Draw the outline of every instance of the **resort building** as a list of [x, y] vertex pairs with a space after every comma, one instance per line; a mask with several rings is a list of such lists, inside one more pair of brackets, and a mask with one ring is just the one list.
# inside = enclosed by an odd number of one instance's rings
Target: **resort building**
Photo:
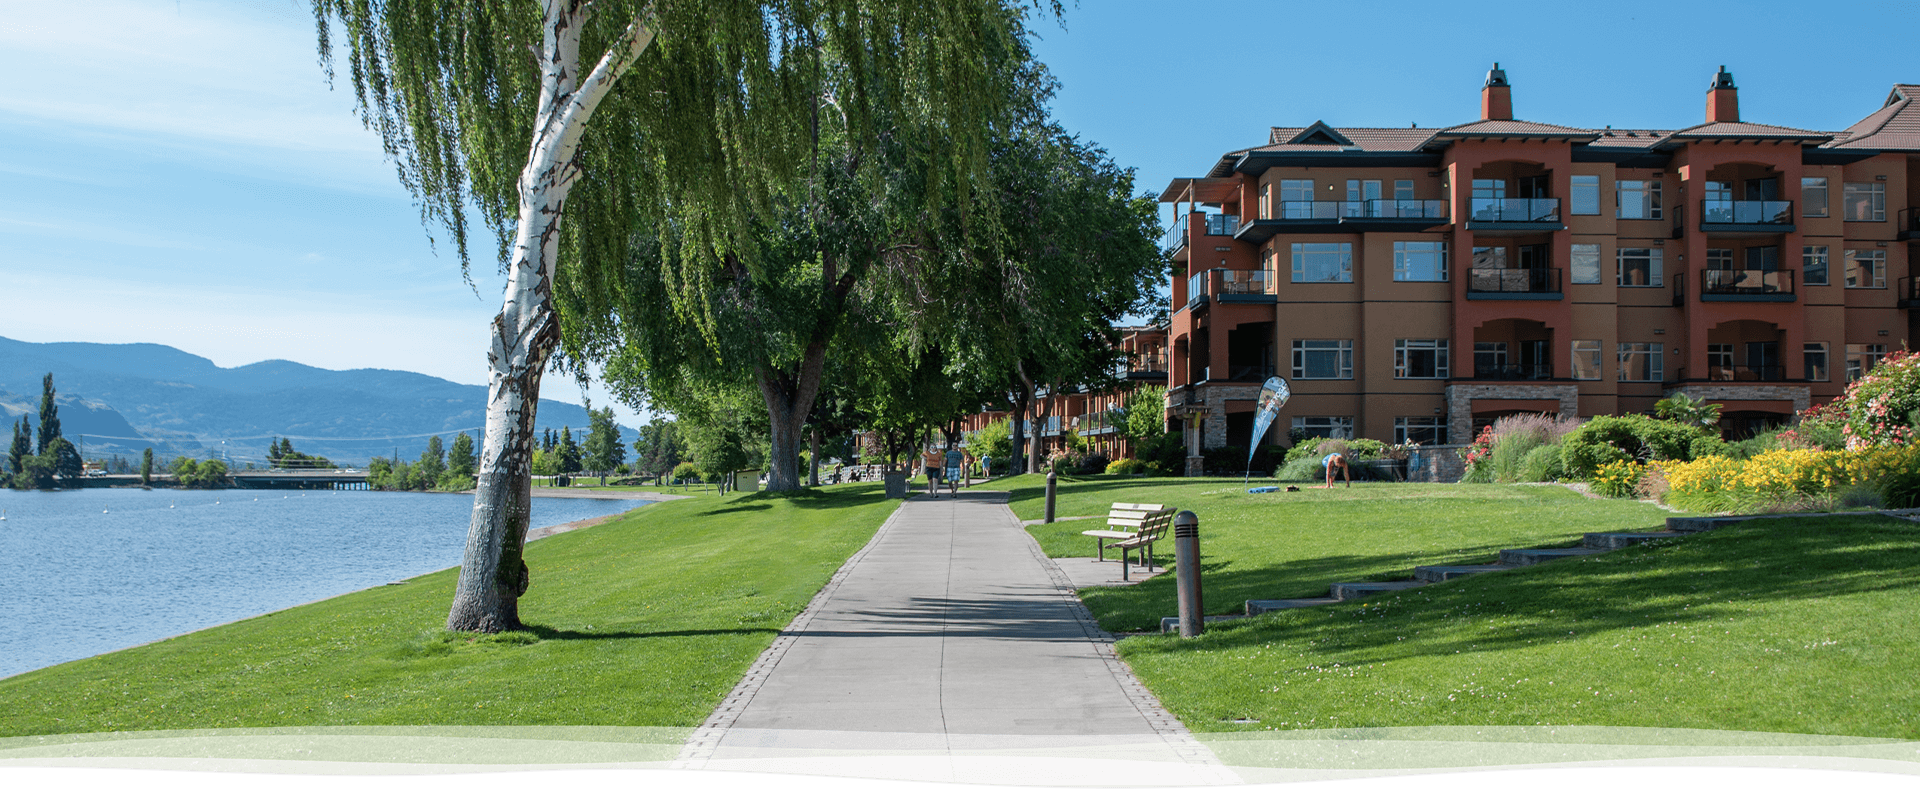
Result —
[[1171, 423], [1188, 434], [1189, 453], [1249, 441], [1258, 386], [1271, 374], [1289, 379], [1293, 396], [1268, 437], [1280, 444], [1292, 429], [1308, 435], [1459, 444], [1499, 416], [1523, 411], [1589, 416], [1649, 412], [1664, 395], [1686, 394], [1723, 405], [1723, 423], [1736, 438], [1830, 399], [1883, 356], [1917, 339], [1908, 308], [1915, 298], [1909, 253], [1920, 189], [1920, 86], [1896, 85], [1881, 109], [1843, 132], [1802, 130], [1743, 121], [1733, 77], [1723, 67], [1708, 87], [1704, 123], [1674, 130], [1591, 130], [1515, 119], [1509, 79], [1496, 63], [1482, 89], [1479, 120], [1444, 128], [1337, 128], [1323, 122], [1270, 130], [1265, 144], [1224, 154], [1203, 177], [1175, 179], [1159, 198], [1175, 207], [1167, 408]]

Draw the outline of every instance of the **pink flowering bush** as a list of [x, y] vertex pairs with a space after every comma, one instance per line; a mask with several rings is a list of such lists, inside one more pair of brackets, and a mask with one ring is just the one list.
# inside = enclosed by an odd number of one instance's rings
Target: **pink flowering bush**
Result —
[[1867, 375], [1849, 385], [1845, 394], [1830, 405], [1842, 411], [1845, 417], [1842, 429], [1847, 449], [1854, 450], [1871, 447], [1901, 446], [1915, 442], [1915, 425], [1920, 413], [1920, 354], [1901, 350], [1883, 360]]

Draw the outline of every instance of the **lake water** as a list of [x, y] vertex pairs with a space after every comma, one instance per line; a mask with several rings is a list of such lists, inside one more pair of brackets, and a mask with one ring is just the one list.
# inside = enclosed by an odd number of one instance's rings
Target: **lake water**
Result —
[[[458, 565], [472, 507], [471, 495], [345, 491], [311, 491], [89, 489], [57, 492], [0, 492], [0, 604], [0, 677], [136, 645]], [[631, 497], [612, 499], [534, 498], [530, 526], [539, 527], [618, 513], [649, 502]]]

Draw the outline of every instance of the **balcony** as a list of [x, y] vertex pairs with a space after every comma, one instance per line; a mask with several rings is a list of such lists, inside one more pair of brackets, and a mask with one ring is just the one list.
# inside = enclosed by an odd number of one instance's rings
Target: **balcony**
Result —
[[1533, 364], [1521, 365], [1499, 364], [1490, 365], [1476, 364], [1473, 373], [1473, 379], [1480, 381], [1534, 381], [1553, 380], [1551, 364]]
[[1795, 231], [1792, 201], [1777, 200], [1743, 201], [1709, 199], [1702, 202], [1701, 231], [1711, 233], [1744, 233], [1775, 234]]
[[1561, 284], [1561, 270], [1554, 268], [1507, 268], [1475, 267], [1469, 269], [1469, 283], [1467, 289], [1467, 300], [1516, 300], [1555, 301], [1563, 299]]
[[1176, 224], [1165, 232], [1164, 247], [1171, 252], [1176, 252], [1187, 246], [1189, 233], [1187, 225]]
[[1907, 208], [1899, 211], [1897, 216], [1898, 222], [1898, 239], [1905, 240], [1920, 238], [1920, 208]]
[[1165, 352], [1146, 353], [1125, 353], [1115, 366], [1115, 377], [1124, 380], [1135, 380], [1161, 378], [1166, 378], [1168, 369]]
[[1794, 281], [1795, 272], [1791, 270], [1701, 269], [1700, 286], [1700, 298], [1702, 302], [1792, 302], [1796, 300]]
[[1205, 220], [1205, 234], [1211, 236], [1232, 236], [1239, 225], [1239, 219], [1238, 215], [1214, 214], [1207, 214]]
[[1898, 307], [1904, 309], [1913, 308], [1920, 304], [1920, 298], [1915, 297], [1916, 287], [1914, 278], [1910, 276], [1899, 279], [1897, 283], [1897, 293]]
[[1738, 364], [1725, 363], [1708, 366], [1707, 379], [1711, 382], [1728, 382], [1751, 381], [1774, 382], [1786, 380], [1784, 366], [1777, 364]]
[[1278, 299], [1273, 295], [1274, 285], [1266, 270], [1242, 270], [1218, 268], [1201, 272], [1188, 277], [1188, 307], [1194, 307], [1212, 301], [1231, 304], [1276, 304]]
[[1560, 200], [1556, 198], [1471, 198], [1467, 226], [1471, 230], [1506, 230], [1555, 231], [1564, 229], [1560, 215]]
[[1382, 200], [1360, 201], [1283, 201], [1277, 204], [1275, 217], [1252, 220], [1235, 234], [1235, 238], [1251, 242], [1263, 242], [1280, 233], [1326, 233], [1363, 231], [1414, 232], [1449, 223], [1447, 200]]

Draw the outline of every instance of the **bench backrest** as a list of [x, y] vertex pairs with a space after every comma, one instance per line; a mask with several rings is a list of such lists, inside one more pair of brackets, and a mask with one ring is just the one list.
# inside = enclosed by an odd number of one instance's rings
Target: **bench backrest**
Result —
[[1117, 530], [1137, 531], [1140, 536], [1159, 536], [1165, 531], [1177, 510], [1158, 504], [1113, 503], [1106, 523], [1111, 528]]

